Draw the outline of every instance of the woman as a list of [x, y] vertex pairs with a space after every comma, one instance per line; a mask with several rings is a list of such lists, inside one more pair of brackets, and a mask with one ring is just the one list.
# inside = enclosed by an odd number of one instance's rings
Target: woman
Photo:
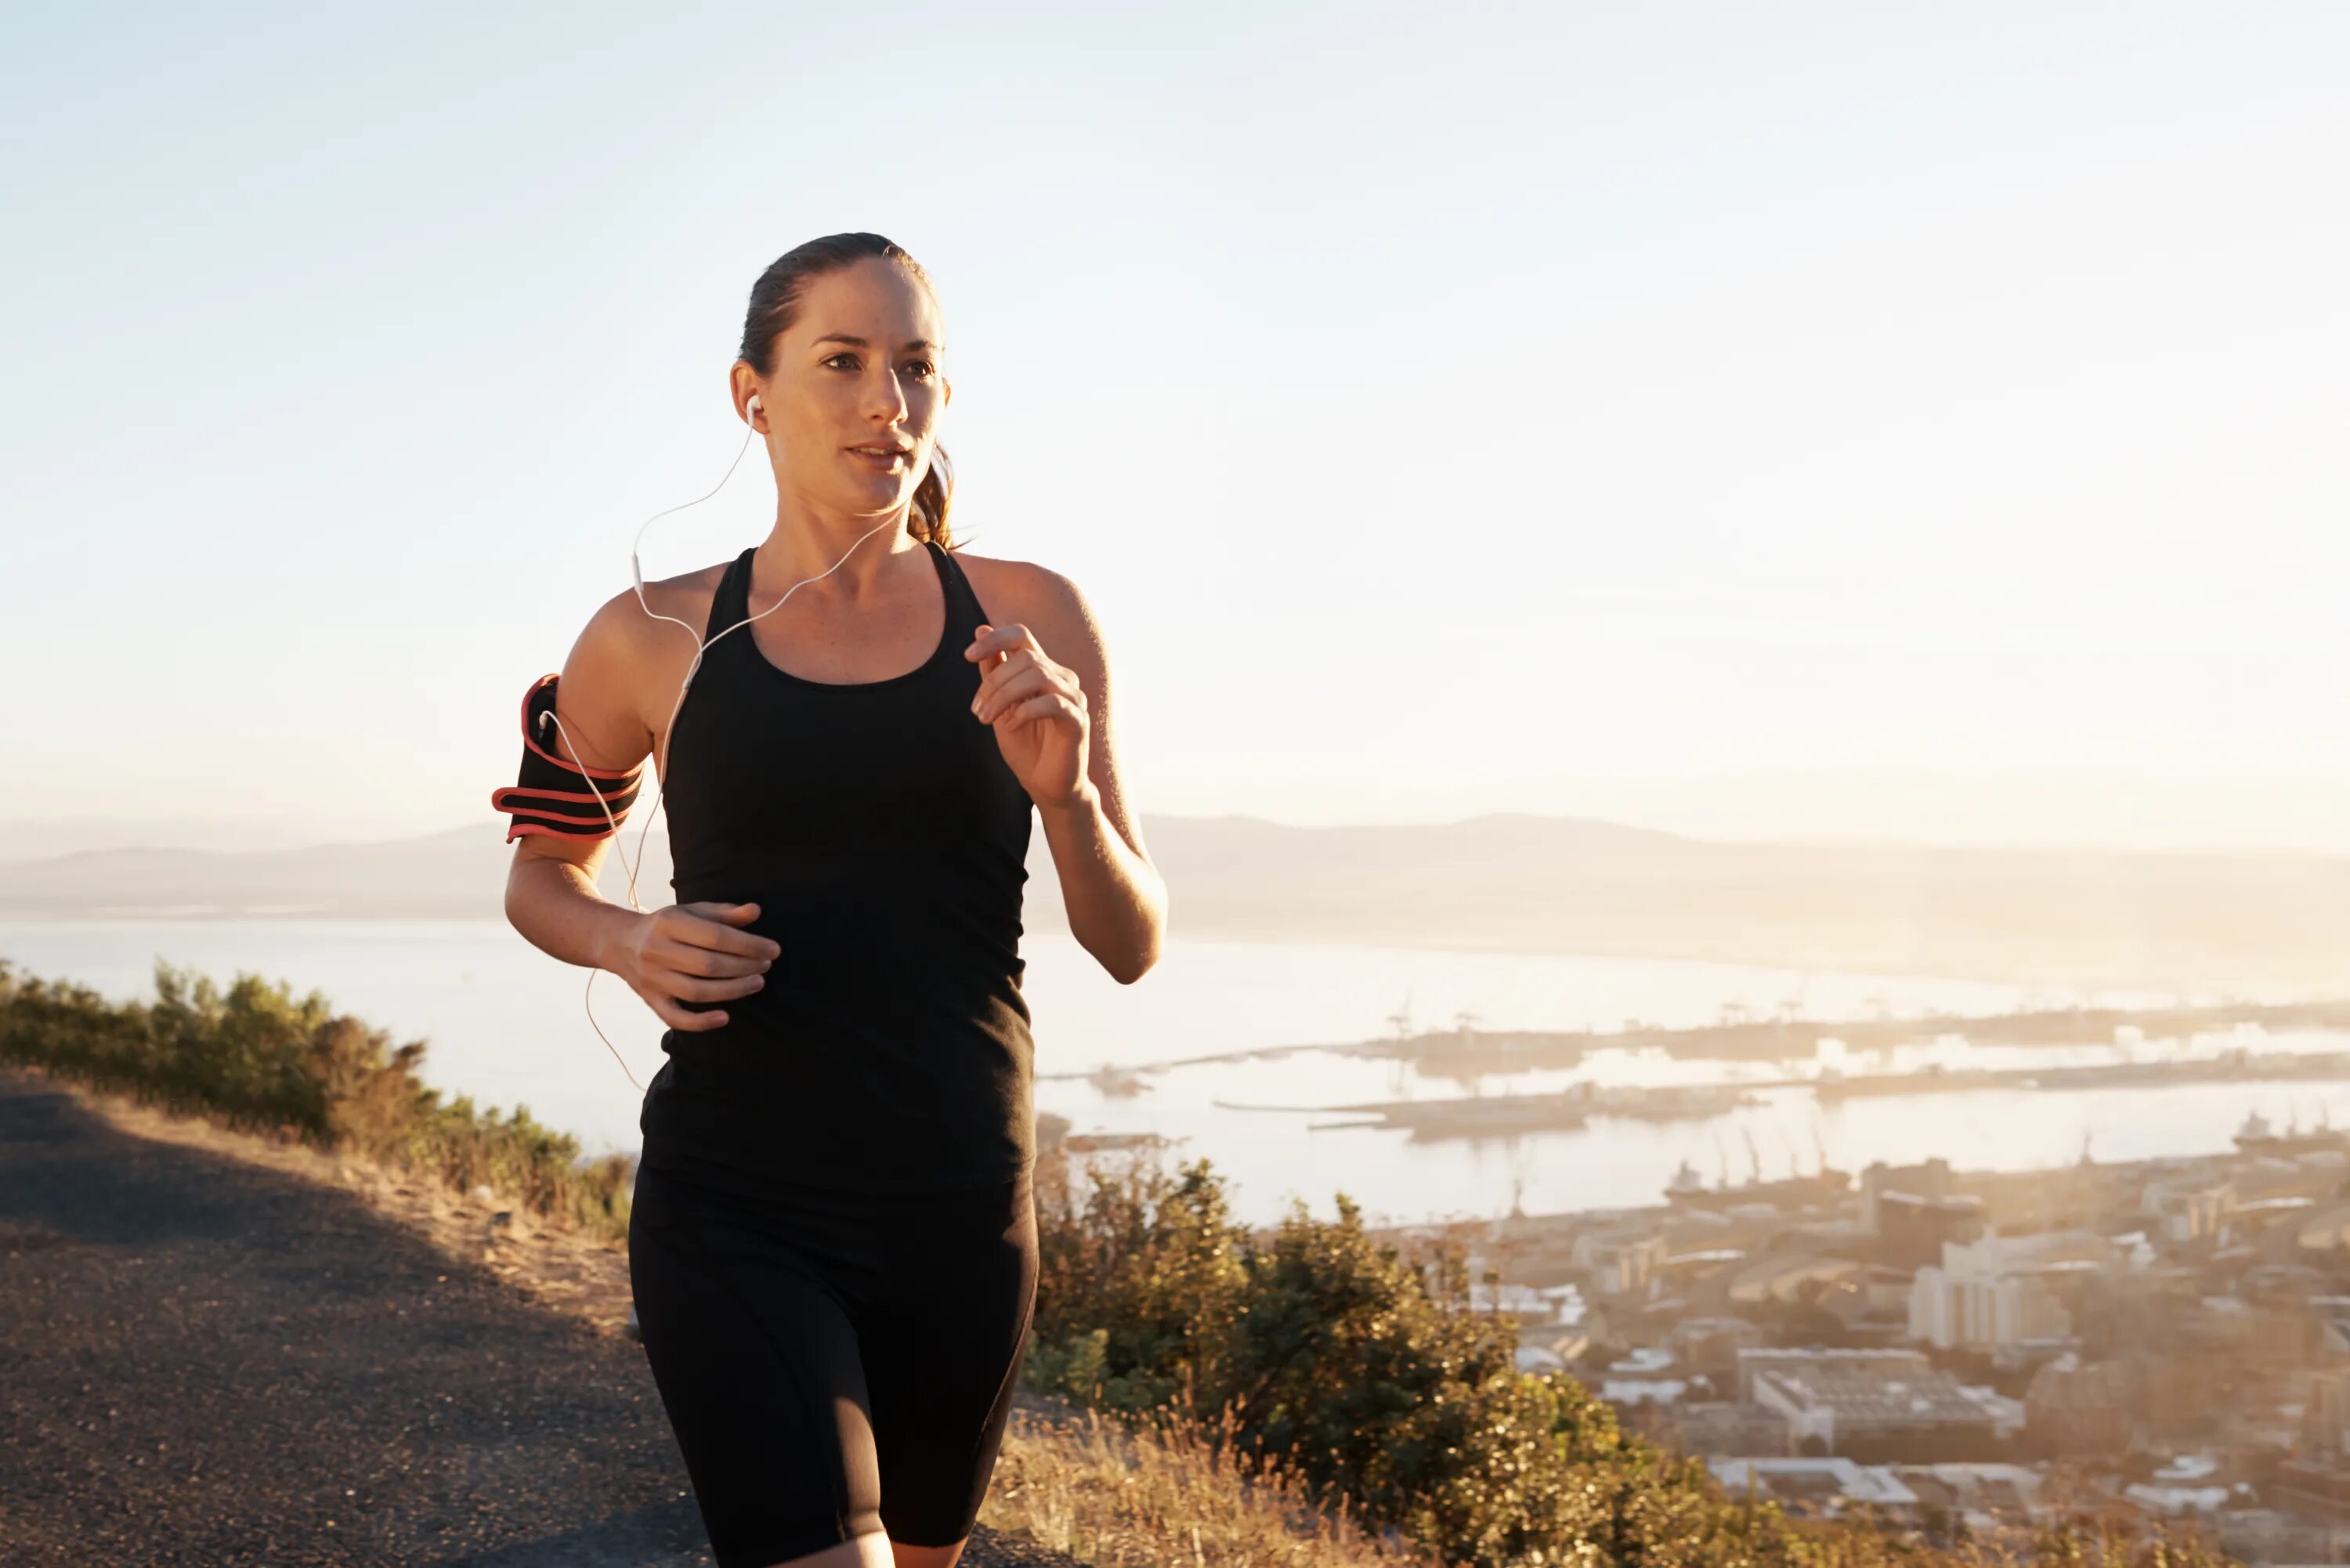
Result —
[[609, 836], [542, 830], [521, 838], [506, 896], [509, 919], [544, 951], [620, 975], [666, 1023], [667, 1062], [648, 1089], [629, 1243], [643, 1342], [721, 1568], [952, 1568], [983, 1498], [1018, 1376], [1035, 1284], [1030, 1016], [1021, 995], [1020, 913], [1032, 820], [1042, 821], [1076, 939], [1122, 983], [1153, 967], [1165, 925], [1166, 893], [1122, 798], [1111, 746], [1107, 652], [1085, 601], [1069, 581], [1035, 565], [949, 553], [949, 472], [936, 439], [949, 395], [938, 305], [923, 270], [889, 240], [857, 233], [812, 241], [778, 259], [756, 283], [731, 386], [735, 408], [765, 439], [778, 494], [773, 531], [733, 560], [615, 596], [591, 618], [556, 685], [567, 758], [603, 778], [654, 758], [668, 804], [677, 904], [646, 914], [603, 900], [594, 889]]

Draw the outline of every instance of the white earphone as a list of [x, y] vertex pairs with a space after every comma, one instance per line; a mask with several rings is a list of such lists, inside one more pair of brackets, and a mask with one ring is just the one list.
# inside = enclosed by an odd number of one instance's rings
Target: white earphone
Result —
[[[634, 863], [624, 851], [620, 860], [628, 874], [628, 897], [630, 907], [639, 913], [649, 913], [637, 897], [637, 883], [647, 835], [660, 805], [667, 770], [667, 742], [686, 695], [709, 648], [723, 637], [779, 609], [798, 588], [836, 572], [862, 542], [897, 521], [892, 516], [860, 536], [827, 570], [794, 585], [769, 608], [729, 626], [702, 643], [700, 631], [683, 620], [653, 612], [646, 600], [638, 548], [647, 529], [659, 518], [705, 502], [723, 489], [756, 432], [755, 416], [764, 405], [755, 392], [747, 400], [745, 418], [747, 429], [744, 442], [716, 487], [701, 498], [655, 514], [641, 524], [631, 548], [632, 580], [639, 604], [649, 617], [680, 626], [696, 639], [698, 650], [681, 683], [669, 720], [660, 736], [660, 753], [655, 758], [656, 787], [653, 804], [646, 814]], [[621, 1065], [632, 1085], [643, 1092], [626, 1061], [595, 1021], [590, 1001], [597, 969], [590, 968], [583, 1000], [590, 1023]], [[591, 776], [588, 784], [610, 823], [615, 847], [619, 848], [619, 824]], [[582, 755], [552, 708], [544, 716], [553, 722], [575, 762]]]

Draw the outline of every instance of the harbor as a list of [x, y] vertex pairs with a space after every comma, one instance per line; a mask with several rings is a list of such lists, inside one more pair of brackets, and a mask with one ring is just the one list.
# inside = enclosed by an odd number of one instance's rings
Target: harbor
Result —
[[1407, 1064], [1426, 1075], [1461, 1082], [1510, 1074], [1574, 1069], [1599, 1052], [1659, 1053], [1675, 1061], [1777, 1063], [1813, 1056], [1820, 1041], [1834, 1040], [1853, 1054], [1884, 1052], [1939, 1035], [1958, 1034], [1978, 1046], [2061, 1047], [2116, 1043], [2151, 1044], [2234, 1033], [2350, 1032], [2350, 999], [2282, 1003], [2241, 1002], [2131, 1009], [2073, 1006], [1972, 1014], [1930, 1010], [1918, 1016], [1898, 1015], [1884, 999], [1873, 999], [1876, 1016], [1805, 1020], [1796, 999], [1788, 999], [1771, 1018], [1758, 1018], [1742, 1003], [1723, 1003], [1714, 1023], [1670, 1027], [1629, 1018], [1617, 1030], [1494, 1030], [1481, 1027], [1473, 1013], [1460, 1013], [1450, 1030], [1416, 1028], [1407, 1009], [1388, 1016], [1389, 1035], [1357, 1041], [1274, 1044], [1178, 1056], [1143, 1064], [1040, 1073], [1039, 1082], [1099, 1080], [1107, 1093], [1132, 1094], [1147, 1086], [1133, 1075], [1211, 1064], [1275, 1061], [1310, 1052]]
[[1577, 1131], [1595, 1119], [1611, 1117], [1661, 1123], [1708, 1120], [1765, 1103], [1766, 1091], [1807, 1090], [1825, 1105], [1853, 1099], [2022, 1090], [2058, 1093], [2092, 1089], [2175, 1088], [2203, 1085], [2350, 1083], [2350, 1051], [2307, 1054], [2236, 1050], [2218, 1058], [2002, 1070], [1925, 1068], [1918, 1071], [1846, 1075], [1835, 1072], [1717, 1085], [1602, 1085], [1585, 1082], [1562, 1091], [1333, 1104], [1278, 1105], [1216, 1099], [1217, 1110], [1340, 1116], [1347, 1120], [1312, 1124], [1310, 1130], [1382, 1128], [1407, 1130], [1417, 1140]]
[[[1471, 1074], [1465, 1095], [1281, 1104], [1220, 1096], [1211, 1103], [1217, 1111], [1286, 1114], [1331, 1118], [1307, 1123], [1307, 1130], [1405, 1130], [1415, 1142], [1578, 1132], [1607, 1118], [1662, 1124], [1711, 1121], [1793, 1093], [1827, 1108], [1851, 1101], [1970, 1094], [2070, 1095], [2080, 1091], [2350, 1084], [2350, 1049], [2280, 1049], [2258, 1023], [2220, 1009], [2162, 1014], [2115, 1014], [2096, 1020], [2111, 1033], [2108, 1045], [2040, 1037], [2041, 1023], [2030, 1014], [2022, 1029], [1986, 1031], [2012, 1055], [2017, 1035], [2099, 1052], [2112, 1059], [2022, 1065], [1975, 1065], [1932, 1062], [1856, 1073], [1844, 1064], [1856, 1058], [1840, 1032], [1800, 1042], [1813, 1059], [1783, 1062], [1777, 1074], [1723, 1075], [1701, 1082], [1610, 1083], [1585, 1080], [1560, 1086], [1484, 1092], [1486, 1077], [1534, 1077], [1544, 1070], [1523, 1063], [1514, 1074]], [[2152, 1027], [2181, 1027], [2190, 1018], [2198, 1023], [2227, 1023], [2229, 1044], [2150, 1036]], [[1452, 1078], [1424, 1054], [1332, 1047], [1335, 1056], [1387, 1056], [1432, 1079]], [[1105, 1095], [1132, 1095], [1146, 1085], [1139, 1071], [1105, 1069], [1091, 1076]], [[2332, 1008], [2251, 1009], [2293, 1023], [2339, 1016]], [[2002, 1060], [1973, 1035], [1947, 1031], [1935, 1043]], [[1916, 1045], [1919, 1027], [1912, 1023], [1901, 1045]]]

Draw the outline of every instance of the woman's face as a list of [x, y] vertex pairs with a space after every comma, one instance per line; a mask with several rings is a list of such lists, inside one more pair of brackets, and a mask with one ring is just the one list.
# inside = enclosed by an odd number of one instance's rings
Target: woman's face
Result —
[[942, 333], [935, 303], [925, 286], [896, 261], [871, 256], [816, 277], [804, 287], [796, 322], [774, 341], [772, 376], [763, 384], [737, 385], [738, 400], [757, 389], [779, 479], [817, 503], [854, 514], [877, 514], [910, 504], [930, 465], [938, 421], [951, 395], [941, 368]]

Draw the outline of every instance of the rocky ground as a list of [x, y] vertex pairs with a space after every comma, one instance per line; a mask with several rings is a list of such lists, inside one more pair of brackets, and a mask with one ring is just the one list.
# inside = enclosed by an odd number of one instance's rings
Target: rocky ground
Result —
[[[0, 1073], [0, 1560], [11, 1564], [474, 1564], [481, 1568], [675, 1568], [712, 1563], [685, 1477], [639, 1348], [618, 1331], [626, 1315], [625, 1258], [581, 1239], [495, 1221], [494, 1210], [320, 1156], [146, 1113], [22, 1075]], [[971, 1568], [1081, 1568], [1066, 1558], [982, 1527], [963, 1562]]]

